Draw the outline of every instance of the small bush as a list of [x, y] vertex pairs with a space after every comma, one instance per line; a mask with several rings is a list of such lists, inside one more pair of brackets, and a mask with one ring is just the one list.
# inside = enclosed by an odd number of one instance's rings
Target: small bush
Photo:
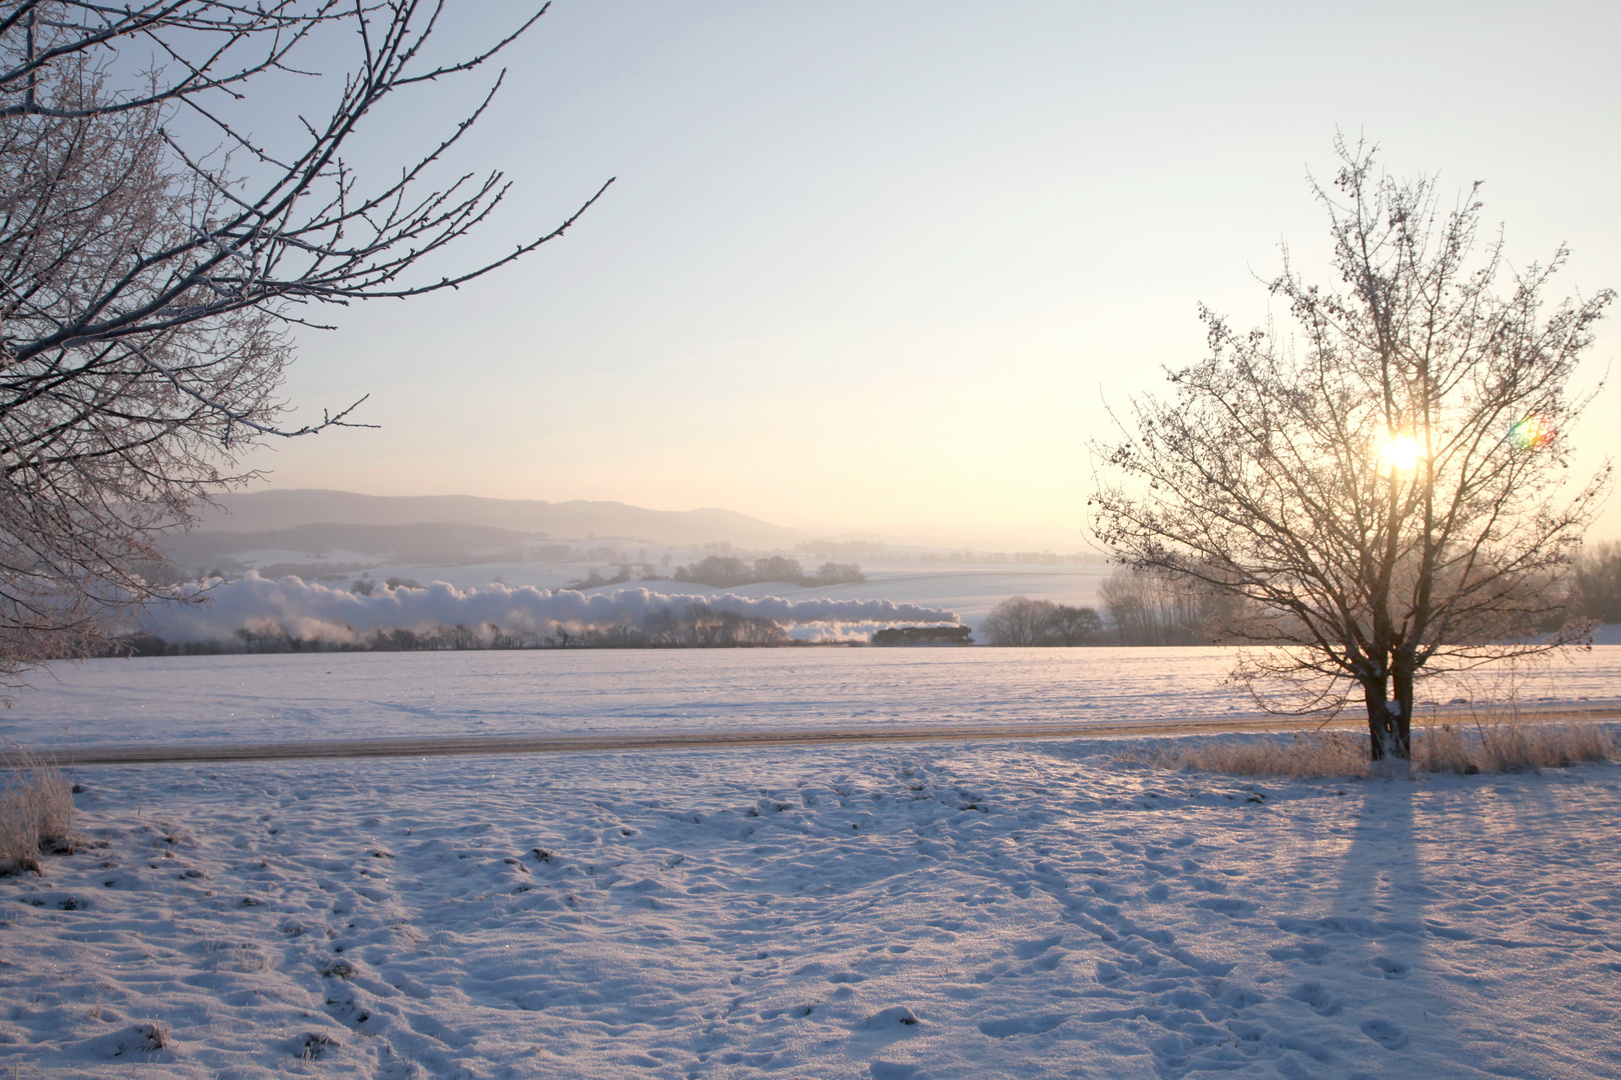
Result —
[[72, 826], [74, 809], [71, 786], [56, 767], [45, 764], [19, 748], [9, 747], [0, 763], [11, 774], [4, 790], [0, 795], [0, 874], [13, 874], [28, 870], [39, 871], [41, 852], [73, 850]]

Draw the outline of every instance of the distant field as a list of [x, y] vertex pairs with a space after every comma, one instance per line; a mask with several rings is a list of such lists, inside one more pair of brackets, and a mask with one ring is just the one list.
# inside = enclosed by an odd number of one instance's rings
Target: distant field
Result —
[[[1223, 682], [1234, 656], [1228, 648], [934, 649], [824, 647], [788, 649], [654, 650], [559, 650], [241, 655], [104, 660], [59, 665], [0, 717], [0, 734], [30, 747], [106, 744], [564, 734], [975, 725], [1168, 723], [1231, 719], [1257, 711], [1247, 694]], [[1428, 689], [1443, 704], [1458, 694], [1500, 696], [1512, 688], [1529, 707], [1621, 707], [1621, 646], [1600, 646], [1508, 681]]]

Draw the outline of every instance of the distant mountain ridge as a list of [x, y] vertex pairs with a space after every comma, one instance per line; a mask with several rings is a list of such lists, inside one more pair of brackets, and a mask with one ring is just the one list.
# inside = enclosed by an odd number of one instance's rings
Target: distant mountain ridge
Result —
[[538, 500], [512, 500], [460, 495], [426, 496], [379, 496], [320, 489], [290, 489], [221, 495], [218, 508], [204, 511], [197, 529], [213, 532], [248, 533], [278, 532], [310, 525], [396, 526], [434, 524], [484, 527], [564, 538], [624, 538], [669, 545], [693, 545], [725, 541], [744, 548], [766, 549], [787, 548], [818, 535], [811, 531], [779, 526], [736, 512], [712, 507], [688, 511], [657, 511], [617, 502], [578, 500], [554, 503]]
[[166, 536], [163, 547], [171, 563], [202, 573], [212, 564], [262, 549], [305, 553], [312, 558], [336, 551], [388, 557], [393, 562], [422, 565], [462, 563], [471, 559], [490, 560], [506, 559], [523, 560], [526, 533], [492, 526], [433, 523], [398, 525], [339, 524], [321, 523], [257, 532], [195, 530]]

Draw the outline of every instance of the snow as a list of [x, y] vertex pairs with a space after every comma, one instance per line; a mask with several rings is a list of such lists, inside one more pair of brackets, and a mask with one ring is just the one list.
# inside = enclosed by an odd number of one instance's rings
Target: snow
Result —
[[0, 881], [0, 1068], [90, 1076], [625, 1077], [1094, 1077], [1621, 1076], [1615, 1029], [1621, 1000], [1620, 767], [1592, 766], [1540, 775], [1264, 785], [1126, 766], [1086, 740], [1005, 743], [215, 766], [112, 767], [80, 770], [82, 825], [97, 846], [49, 862], [47, 876]]
[[[898, 1080], [1069, 1077], [1620, 1077], [1621, 765], [1603, 764], [1527, 775], [1290, 782], [1156, 771], [1118, 757], [1146, 741], [1007, 739], [1002, 741], [273, 763], [80, 767], [73, 775], [85, 847], [47, 860], [44, 874], [0, 879], [0, 1072], [97, 1077], [784, 1077]], [[935, 650], [799, 649], [247, 656], [105, 661], [63, 667], [0, 720], [0, 733], [31, 746], [554, 731], [614, 731], [1226, 717], [1225, 650]], [[1566, 704], [1617, 701], [1621, 650], [1611, 645], [1521, 682], [1524, 694]]]
[[[109, 659], [55, 667], [0, 716], [0, 735], [35, 749], [69, 745], [481, 735], [603, 734], [707, 730], [796, 729], [1004, 724], [1145, 723], [1229, 719], [1251, 713], [1253, 704], [1224, 680], [1234, 658], [1226, 648], [944, 649], [805, 647], [788, 649], [494, 651], [251, 655]], [[1528, 705], [1548, 707], [1621, 707], [1621, 646], [1602, 646], [1522, 675], [1515, 687]], [[1456, 687], [1445, 687], [1439, 700], [1449, 701]]]

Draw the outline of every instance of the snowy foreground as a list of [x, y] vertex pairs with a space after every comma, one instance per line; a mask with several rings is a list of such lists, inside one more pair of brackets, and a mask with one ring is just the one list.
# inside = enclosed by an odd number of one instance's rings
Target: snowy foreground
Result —
[[1289, 1077], [1621, 1077], [1621, 766], [1593, 766], [1535, 775], [1274, 784], [1153, 771], [1112, 758], [1120, 743], [1053, 741], [215, 766], [80, 769], [82, 827], [95, 846], [49, 862], [47, 876], [0, 879], [0, 1069], [20, 1076], [711, 1077], [903, 1078], [1276, 1076]]

